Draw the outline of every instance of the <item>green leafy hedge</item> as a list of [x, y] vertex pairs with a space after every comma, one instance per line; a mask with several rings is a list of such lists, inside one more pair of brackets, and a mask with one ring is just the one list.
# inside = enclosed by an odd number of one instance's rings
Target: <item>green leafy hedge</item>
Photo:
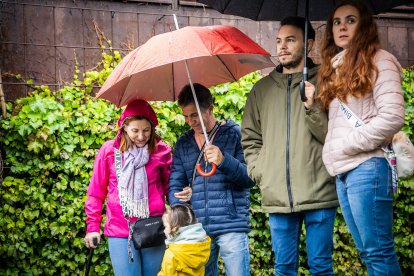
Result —
[[[8, 104], [8, 117], [1, 122], [0, 136], [5, 165], [11, 167], [0, 188], [0, 275], [26, 274], [31, 275], [62, 275], [83, 274], [88, 254], [83, 242], [85, 231], [85, 216], [83, 206], [95, 155], [103, 142], [114, 137], [116, 129], [116, 122], [121, 110], [106, 101], [94, 99], [91, 94], [94, 83], [101, 85], [121, 58], [118, 52], [112, 51], [108, 54], [104, 54], [98, 70], [87, 72], [82, 81], [76, 74], [73, 84], [52, 93], [47, 86], [36, 87], [28, 97], [17, 100], [15, 105]], [[402, 182], [400, 192], [396, 198], [394, 226], [396, 245], [403, 273], [407, 275], [414, 270], [413, 256], [414, 240], [413, 228], [414, 214], [414, 186], [412, 178]], [[254, 187], [251, 196], [251, 221], [250, 246], [252, 275], [273, 275], [273, 257], [266, 213], [261, 212], [259, 189]], [[230, 83], [212, 88], [216, 104], [215, 112], [219, 118], [230, 118], [240, 123], [246, 97], [252, 86], [261, 76], [255, 73], [246, 76], [236, 83]], [[336, 272], [345, 275], [366, 274], [342, 217], [338, 215], [335, 224], [334, 240], [335, 244], [334, 263]], [[178, 136], [186, 129], [183, 116], [175, 102], [153, 102], [160, 122], [157, 131], [166, 142], [173, 146]], [[404, 89], [407, 105], [406, 124], [403, 130], [413, 135], [414, 99], [413, 69], [405, 69]], [[92, 275], [113, 275], [105, 238], [104, 242], [94, 251]], [[304, 242], [302, 237], [300, 264], [300, 274], [308, 275]]]

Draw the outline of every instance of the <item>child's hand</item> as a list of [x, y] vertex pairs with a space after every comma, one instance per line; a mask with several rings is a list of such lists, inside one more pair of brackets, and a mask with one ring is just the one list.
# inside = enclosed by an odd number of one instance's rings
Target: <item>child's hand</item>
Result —
[[185, 187], [184, 187], [183, 191], [175, 193], [174, 194], [175, 197], [179, 199], [179, 200], [183, 202], [187, 202], [190, 201], [192, 195], [192, 191], [191, 187], [187, 186]]

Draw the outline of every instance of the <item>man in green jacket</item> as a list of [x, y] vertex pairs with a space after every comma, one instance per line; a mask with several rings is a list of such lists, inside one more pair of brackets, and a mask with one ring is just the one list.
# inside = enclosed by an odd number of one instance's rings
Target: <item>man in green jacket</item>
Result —
[[[304, 103], [301, 101], [299, 87], [304, 66], [304, 37], [305, 19], [300, 17], [288, 17], [283, 20], [276, 40], [278, 57], [280, 64], [268, 75], [255, 84], [250, 93], [245, 107], [242, 125], [242, 142], [249, 175], [260, 186], [262, 197], [262, 209], [268, 213], [273, 250], [276, 256], [275, 275], [297, 275], [299, 263], [299, 249], [300, 237], [303, 221], [306, 228], [306, 243], [309, 267], [312, 275], [333, 275], [332, 261], [333, 243], [332, 239], [335, 215], [338, 204], [334, 181], [325, 169], [322, 159], [322, 150], [327, 130], [327, 117], [323, 109], [311, 99]], [[308, 76], [311, 83], [316, 83], [317, 66], [308, 58]], [[308, 51], [313, 47], [315, 32], [309, 23]], [[306, 93], [310, 93], [313, 88], [306, 84]]]

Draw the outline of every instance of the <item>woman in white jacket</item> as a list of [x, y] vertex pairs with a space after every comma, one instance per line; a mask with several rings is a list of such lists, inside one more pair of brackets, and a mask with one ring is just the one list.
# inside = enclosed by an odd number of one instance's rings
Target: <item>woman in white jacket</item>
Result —
[[[402, 275], [395, 252], [392, 233], [393, 207], [393, 199], [392, 172], [381, 148], [389, 143], [393, 135], [398, 132], [404, 123], [404, 102], [401, 84], [401, 67], [394, 56], [380, 48], [377, 27], [368, 9], [359, 2], [353, 1], [342, 1], [330, 14], [321, 51], [322, 63], [318, 74], [319, 96], [322, 103], [329, 112], [328, 132], [323, 151], [323, 161], [329, 173], [336, 178], [337, 191], [341, 209], [361, 257], [366, 264], [369, 275]], [[351, 110], [362, 122], [356, 126], [350, 115]], [[309, 100], [313, 102], [313, 95], [308, 95]]]

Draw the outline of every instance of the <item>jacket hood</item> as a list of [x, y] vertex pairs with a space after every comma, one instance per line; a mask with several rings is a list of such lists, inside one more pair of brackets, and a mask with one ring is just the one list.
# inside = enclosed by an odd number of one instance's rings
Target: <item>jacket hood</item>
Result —
[[[231, 120], [224, 120], [227, 122], [223, 125], [221, 125], [219, 131], [221, 132], [226, 131], [233, 128], [238, 128], [240, 131], [240, 126], [233, 121]], [[185, 136], [187, 138], [192, 137], [194, 135], [194, 131], [191, 129], [190, 129], [184, 133], [183, 136]]]
[[190, 225], [183, 227], [181, 227], [178, 231], [178, 235], [175, 237], [168, 237], [165, 242], [167, 245], [173, 243], [187, 243], [202, 242], [206, 241], [206, 237], [207, 237], [205, 230], [203, 228], [201, 223], [197, 223], [195, 224]]
[[231, 120], [226, 120], [226, 124], [222, 125], [220, 128], [226, 129], [227, 128], [239, 127], [240, 126], [233, 121]]
[[203, 268], [207, 262], [210, 256], [210, 245], [211, 241], [210, 237], [206, 236], [206, 240], [202, 242], [192, 243], [177, 243], [169, 244], [168, 247], [173, 253], [176, 259], [187, 267], [188, 267], [194, 270], [198, 270]]
[[158, 121], [155, 113], [153, 109], [147, 101], [139, 99], [132, 102], [128, 104], [118, 120], [118, 131], [115, 139], [114, 146], [118, 149], [120, 144], [121, 139], [122, 129], [121, 127], [125, 119], [129, 117], [140, 116], [142, 116], [149, 120], [154, 126], [155, 128], [158, 124]]

